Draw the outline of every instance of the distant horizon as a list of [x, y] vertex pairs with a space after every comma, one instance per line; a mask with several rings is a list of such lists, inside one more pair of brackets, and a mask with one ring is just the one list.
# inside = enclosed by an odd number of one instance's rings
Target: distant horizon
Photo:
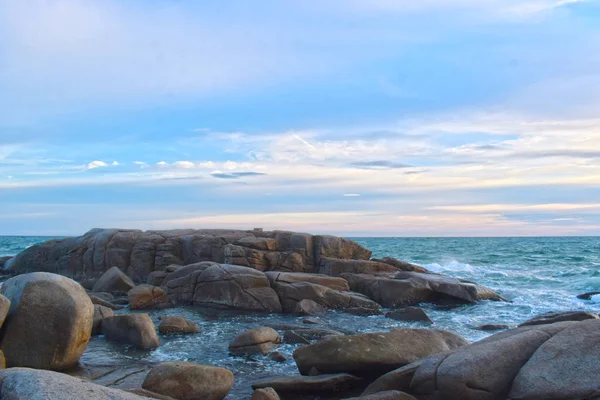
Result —
[[27, 1], [0, 0], [0, 235], [72, 234], [90, 226], [106, 225], [160, 229], [190, 226], [285, 226], [298, 231], [333, 232], [345, 236], [367, 231], [382, 237], [472, 237], [600, 237], [600, 108], [600, 0], [433, 0], [414, 2], [389, 0], [267, 1], [138, 1], [101, 0]]

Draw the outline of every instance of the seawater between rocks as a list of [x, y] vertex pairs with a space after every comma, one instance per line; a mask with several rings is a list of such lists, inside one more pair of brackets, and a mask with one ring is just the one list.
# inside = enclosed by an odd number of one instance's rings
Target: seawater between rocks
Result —
[[[453, 331], [472, 341], [478, 340], [490, 334], [472, 328], [484, 324], [502, 324], [515, 325], [542, 312], [575, 310], [600, 311], [600, 305], [595, 300], [583, 301], [576, 298], [577, 294], [590, 291], [600, 291], [600, 237], [564, 237], [560, 238], [351, 238], [372, 250], [374, 257], [390, 256], [422, 265], [434, 271], [473, 281], [492, 288], [511, 301], [507, 303], [487, 302], [445, 310], [438, 309], [432, 305], [422, 305], [434, 323], [431, 328]], [[289, 360], [281, 364], [261, 356], [247, 358], [230, 356], [227, 348], [230, 340], [240, 332], [258, 326], [273, 324], [286, 324], [303, 325], [303, 319], [292, 315], [247, 313], [189, 307], [179, 307], [149, 312], [157, 325], [160, 315], [180, 315], [196, 323], [203, 330], [199, 335], [161, 337], [162, 345], [154, 351], [144, 352], [105, 341], [101, 336], [92, 339], [82, 359], [84, 363], [96, 365], [122, 365], [173, 360], [183, 360], [224, 367], [234, 371], [236, 381], [229, 399], [246, 399], [251, 392], [250, 385], [252, 381], [276, 375], [289, 375], [298, 373], [291, 354], [298, 345], [282, 345], [278, 350], [287, 355]], [[395, 321], [381, 316], [361, 317], [338, 312], [331, 312], [322, 318], [326, 328], [357, 332], [384, 331], [400, 327], [424, 327], [418, 324]], [[36, 243], [50, 239], [45, 237], [0, 237], [0, 256], [13, 255]], [[320, 327], [312, 324], [305, 327]]]

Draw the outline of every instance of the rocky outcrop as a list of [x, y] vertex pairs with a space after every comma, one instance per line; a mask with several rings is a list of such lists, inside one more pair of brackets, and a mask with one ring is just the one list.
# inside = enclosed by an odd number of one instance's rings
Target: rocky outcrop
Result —
[[565, 312], [550, 312], [539, 315], [527, 321], [520, 324], [519, 326], [526, 326], [539, 325], [552, 324], [557, 322], [572, 321], [582, 321], [592, 319], [599, 319], [600, 317], [597, 313], [586, 312], [582, 311], [569, 311]]
[[176, 316], [162, 316], [158, 318], [160, 319], [159, 329], [159, 333], [164, 335], [167, 334], [194, 334], [202, 332], [197, 325], [190, 321], [189, 321], [182, 317]]
[[268, 354], [270, 351], [279, 346], [282, 341], [277, 331], [269, 327], [262, 327], [243, 332], [237, 336], [229, 343], [229, 350], [231, 354], [238, 355]]
[[388, 318], [400, 321], [418, 322], [422, 322], [428, 324], [432, 324], [433, 322], [428, 316], [421, 308], [415, 307], [407, 307], [386, 313], [386, 318]]
[[135, 285], [132, 280], [117, 267], [115, 266], [106, 271], [96, 282], [93, 288], [92, 292], [105, 292], [115, 294], [127, 294]]
[[127, 294], [131, 310], [140, 309], [163, 308], [171, 306], [167, 293], [161, 288], [145, 284], [142, 284], [131, 289]]
[[404, 368], [391, 372], [374, 382], [363, 394], [370, 394], [387, 390], [403, 390], [419, 398], [435, 400], [484, 400], [569, 399], [594, 399], [600, 391], [600, 383], [596, 378], [600, 370], [600, 365], [597, 361], [600, 356], [600, 348], [596, 345], [600, 340], [600, 320], [592, 319], [580, 322], [562, 322], [521, 327], [496, 334], [481, 341], [438, 355], [426, 358]]
[[396, 273], [400, 270], [394, 266], [389, 264], [373, 261], [365, 260], [343, 259], [325, 257], [321, 257], [318, 272], [322, 274], [338, 277], [344, 274], [375, 274]]
[[255, 382], [251, 385], [253, 389], [271, 388], [282, 395], [287, 394], [320, 395], [329, 395], [347, 392], [363, 384], [363, 380], [355, 376], [342, 373], [344, 374], [337, 374], [313, 376], [291, 376], [270, 378]]
[[314, 301], [309, 299], [303, 299], [296, 304], [294, 311], [296, 314], [305, 316], [314, 315], [322, 315], [326, 313], [327, 309]]
[[391, 257], [385, 257], [380, 259], [374, 259], [371, 261], [388, 264], [393, 266], [400, 271], [410, 272], [427, 273], [432, 273], [432, 272], [421, 266], [407, 262], [399, 260], [395, 258]]
[[148, 399], [125, 391], [109, 388], [61, 373], [27, 368], [11, 368], [0, 372], [0, 391], [2, 400], [52, 400], [56, 399], [67, 400], [135, 400]]
[[334, 277], [322, 274], [298, 273], [291, 273], [272, 271], [274, 272], [266, 272], [266, 275], [272, 284], [277, 283], [291, 284], [305, 282], [316, 284], [327, 287], [331, 289], [343, 291], [349, 291], [350, 289], [348, 283], [344, 278]]
[[181, 304], [190, 304], [217, 307], [235, 308], [245, 310], [269, 312], [281, 312], [281, 304], [276, 292], [271, 288], [269, 281], [264, 273], [251, 268], [232, 265], [221, 264], [210, 266], [204, 269], [197, 270], [186, 276], [168, 282], [166, 288], [170, 301]]
[[40, 272], [17, 276], [3, 283], [1, 292], [10, 302], [10, 307], [4, 327], [0, 349], [4, 352], [9, 367], [28, 367], [41, 369], [62, 370], [70, 368], [75, 365], [86, 348], [91, 335], [94, 312], [94, 307], [84, 289], [76, 282], [60, 275]]
[[233, 385], [234, 379], [232, 372], [226, 369], [187, 362], [165, 362], [154, 367], [147, 376], [143, 383], [142, 387], [153, 392], [173, 397], [180, 400], [194, 400], [198, 399], [209, 400], [222, 400], [228, 393]]
[[153, 349], [159, 347], [160, 341], [156, 333], [155, 327], [149, 315], [147, 314], [127, 314], [125, 315], [119, 315], [103, 319], [102, 324], [102, 332], [105, 336], [107, 340], [131, 345], [140, 349], [147, 350]]
[[296, 311], [299, 302], [306, 299], [311, 300], [325, 308], [340, 310], [352, 308], [361, 308], [378, 310], [381, 306], [367, 297], [357, 293], [340, 291], [324, 286], [307, 282], [290, 283], [274, 282], [273, 287], [279, 297], [284, 312], [292, 313]]
[[[23, 273], [41, 271], [57, 273], [79, 280], [99, 277], [113, 266], [117, 266], [136, 282], [147, 282], [148, 276], [155, 271], [164, 271], [168, 265], [187, 265], [205, 261], [211, 261], [251, 267], [262, 271], [273, 270], [293, 272], [315, 272], [321, 257], [368, 260], [371, 252], [353, 241], [332, 236], [314, 236], [309, 234], [284, 231], [260, 231], [206, 229], [194, 230], [147, 231], [117, 229], [94, 229], [79, 237], [52, 240], [30, 247], [6, 263], [6, 269], [13, 273]], [[156, 284], [155, 280], [147, 283]]]
[[501, 296], [482, 286], [448, 276], [410, 272], [400, 272], [391, 279], [387, 276], [378, 276], [363, 274], [346, 274], [342, 275], [349, 283], [352, 290], [364, 294], [385, 307], [391, 308], [412, 306], [425, 302], [441, 304], [468, 304], [483, 300], [491, 300], [500, 301], [504, 300]]
[[411, 363], [428, 356], [455, 349], [469, 343], [457, 335], [446, 331], [422, 329], [401, 329], [388, 332], [383, 332], [353, 335], [331, 337], [308, 346], [298, 348], [293, 355], [301, 374], [306, 375], [315, 370], [322, 374], [333, 373], [348, 373], [361, 376], [377, 376]]

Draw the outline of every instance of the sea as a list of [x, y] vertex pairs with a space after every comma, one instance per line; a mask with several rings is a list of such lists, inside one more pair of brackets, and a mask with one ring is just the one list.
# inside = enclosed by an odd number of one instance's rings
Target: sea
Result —
[[[396, 321], [380, 316], [357, 316], [333, 311], [320, 319], [324, 327], [355, 333], [382, 331], [406, 327], [450, 330], [471, 341], [476, 341], [492, 334], [474, 328], [486, 324], [505, 324], [514, 326], [536, 315], [551, 311], [582, 310], [600, 312], [600, 295], [588, 301], [578, 299], [577, 295], [585, 292], [600, 291], [600, 237], [520, 237], [516, 238], [350, 238], [372, 250], [374, 257], [390, 256], [424, 266], [433, 271], [476, 282], [497, 291], [510, 302], [485, 302], [448, 309], [439, 308], [429, 303], [421, 306], [435, 323], [430, 326]], [[84, 363], [100, 365], [150, 363], [180, 360], [223, 367], [234, 371], [236, 382], [229, 399], [249, 398], [251, 381], [275, 376], [298, 374], [291, 354], [299, 344], [284, 344], [278, 350], [289, 358], [281, 364], [262, 356], [244, 357], [229, 356], [227, 348], [229, 341], [240, 332], [259, 326], [284, 324], [317, 327], [303, 324], [303, 318], [290, 315], [253, 313], [184, 307], [149, 312], [156, 323], [160, 315], [180, 315], [193, 321], [203, 330], [200, 335], [163, 337], [161, 346], [154, 351], [142, 352], [129, 347], [107, 342], [101, 336], [92, 339], [82, 359]], [[6, 236], [0, 238], [0, 256], [13, 255], [32, 245], [50, 239], [46, 237], [28, 237]]]

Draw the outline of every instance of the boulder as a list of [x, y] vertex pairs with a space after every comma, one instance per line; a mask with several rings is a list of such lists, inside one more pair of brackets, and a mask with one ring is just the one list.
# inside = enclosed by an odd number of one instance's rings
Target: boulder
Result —
[[372, 252], [361, 245], [348, 239], [327, 235], [315, 235], [313, 239], [315, 255], [317, 265], [319, 264], [322, 257], [338, 259], [345, 259], [368, 260], [370, 259]]
[[391, 372], [375, 381], [363, 394], [369, 394], [389, 390], [403, 390], [419, 398], [435, 400], [477, 400], [500, 399], [522, 400], [535, 399], [593, 399], [600, 390], [600, 382], [595, 378], [600, 371], [600, 365], [597, 361], [600, 356], [600, 319], [590, 319], [579, 322], [569, 321], [550, 324], [524, 326], [499, 333], [467, 346], [426, 358], [404, 368]]
[[298, 329], [288, 330], [284, 331], [284, 337], [283, 341], [287, 344], [309, 344], [312, 342], [323, 339], [330, 336], [340, 336], [345, 334], [336, 330], [313, 328], [305, 328], [303, 329]]
[[318, 273], [338, 277], [343, 276], [343, 274], [377, 274], [398, 273], [399, 270], [395, 267], [389, 264], [374, 261], [364, 260], [353, 260], [322, 257], [320, 260]]
[[147, 390], [161, 394], [173, 397], [179, 400], [222, 400], [229, 392], [233, 385], [234, 379], [232, 372], [226, 369], [187, 362], [165, 362], [154, 367], [147, 376], [143, 383], [142, 387]]
[[161, 288], [145, 284], [142, 284], [131, 289], [127, 295], [131, 310], [139, 309], [162, 308], [168, 307], [171, 305], [169, 301], [167, 293]]
[[350, 289], [348, 283], [344, 278], [334, 277], [322, 274], [306, 273], [291, 273], [285, 272], [271, 271], [265, 273], [272, 285], [277, 282], [290, 284], [302, 282], [307, 282], [316, 284], [327, 287], [331, 289], [343, 291], [349, 291]]
[[188, 264], [190, 265], [181, 266], [166, 275], [162, 282], [161, 286], [166, 286], [170, 282], [190, 275], [196, 271], [204, 271], [209, 267], [217, 264], [213, 262], [198, 262], [200, 263]]
[[189, 321], [182, 317], [176, 316], [162, 316], [158, 318], [160, 319], [159, 329], [159, 333], [164, 335], [167, 334], [192, 334], [201, 333], [201, 331], [197, 325], [190, 321]]
[[9, 367], [28, 367], [41, 369], [62, 370], [70, 368], [75, 365], [86, 348], [91, 335], [94, 312], [94, 307], [83, 287], [76, 282], [60, 275], [40, 272], [20, 275], [3, 283], [1, 292], [10, 302], [10, 307], [4, 327], [0, 348], [5, 354]]
[[94, 313], [93, 320], [92, 335], [98, 335], [102, 333], [102, 321], [107, 318], [112, 317], [115, 315], [113, 310], [109, 308], [99, 305], [94, 305]]
[[577, 298], [584, 300], [591, 300], [593, 296], [600, 295], [600, 292], [598, 291], [592, 291], [594, 292], [589, 292], [578, 295]]
[[121, 305], [117, 305], [103, 299], [93, 294], [89, 294], [89, 297], [93, 305], [100, 305], [113, 310], [119, 310], [125, 308]]
[[273, 288], [278, 294], [284, 312], [292, 313], [296, 311], [297, 304], [301, 301], [306, 299], [311, 300], [323, 307], [328, 308], [341, 310], [358, 307], [377, 310], [380, 308], [379, 304], [360, 294], [335, 290], [328, 287], [307, 282], [289, 283], [277, 282], [273, 284]]
[[270, 352], [268, 356], [270, 360], [281, 363], [287, 361], [288, 358], [282, 353], [278, 351]]
[[188, 275], [167, 283], [167, 291], [170, 300], [180, 304], [190, 304], [226, 308], [233, 308], [245, 310], [269, 312], [281, 312], [281, 304], [276, 292], [270, 286], [269, 281], [264, 273], [250, 268], [223, 264], [211, 266], [203, 270], [198, 270]]
[[96, 283], [98, 279], [96, 278], [89, 278], [91, 279], [86, 279], [82, 281], [78, 282], [88, 291], [92, 291], [94, 286]]
[[528, 326], [537, 325], [552, 324], [557, 322], [570, 321], [582, 321], [592, 319], [599, 319], [600, 317], [597, 313], [586, 312], [582, 311], [568, 311], [566, 312], [550, 312], [539, 315], [519, 325], [520, 326]]
[[238, 335], [229, 343], [229, 352], [236, 355], [266, 354], [273, 349], [279, 346], [281, 339], [277, 331], [269, 327], [261, 327], [244, 332]]
[[394, 390], [379, 392], [374, 394], [346, 399], [344, 400], [417, 400], [416, 398], [406, 393]]
[[342, 274], [349, 283], [351, 289], [367, 296], [385, 307], [391, 308], [413, 306], [424, 302], [440, 304], [471, 304], [481, 300], [488, 300], [505, 301], [502, 297], [490, 290], [479, 285], [443, 275], [426, 274], [411, 272], [399, 272], [392, 280], [388, 277], [362, 274]]
[[415, 307], [408, 307], [389, 312], [385, 315], [387, 319], [388, 318], [400, 321], [421, 322], [428, 324], [434, 324], [428, 316], [421, 308]]
[[380, 259], [372, 259], [371, 261], [388, 264], [394, 266], [397, 270], [402, 271], [411, 272], [426, 273], [430, 273], [432, 272], [423, 267], [418, 265], [413, 264], [390, 257], [385, 257]]
[[107, 318], [102, 320], [102, 332], [105, 336], [107, 340], [131, 345], [140, 349], [147, 350], [153, 349], [159, 347], [160, 341], [156, 333], [155, 327], [149, 315], [147, 314], [126, 314]]
[[487, 324], [476, 327], [475, 329], [483, 331], [494, 331], [505, 330], [510, 328], [510, 326], [505, 324]]
[[10, 368], [0, 372], [0, 391], [2, 400], [79, 400], [83, 399], [90, 400], [140, 400], [145, 398], [125, 391], [109, 388], [61, 373], [36, 369], [22, 368]]
[[301, 374], [306, 375], [314, 368], [321, 373], [350, 373], [355, 375], [371, 377], [380, 375], [416, 361], [427, 356], [455, 349], [469, 343], [454, 333], [439, 330], [419, 329], [399, 329], [394, 331], [330, 337], [308, 346], [298, 348], [293, 355]]
[[362, 316], [384, 315], [382, 311], [378, 309], [371, 309], [359, 307], [353, 307], [342, 310], [346, 313], [347, 313], [360, 316]]
[[153, 286], [162, 286], [164, 281], [166, 277], [169, 273], [165, 271], [154, 271], [150, 273], [149, 273], [146, 279], [146, 283]]
[[117, 267], [112, 267], [101, 276], [95, 284], [93, 288], [93, 292], [106, 292], [116, 294], [127, 294], [135, 285], [132, 280]]
[[11, 307], [11, 302], [9, 299], [2, 295], [0, 295], [0, 328], [2, 327]]
[[294, 312], [299, 315], [307, 316], [312, 315], [322, 315], [326, 313], [327, 309], [312, 300], [305, 299], [298, 302], [295, 307]]
[[331, 375], [308, 376], [290, 376], [270, 378], [254, 382], [252, 385], [252, 389], [272, 388], [278, 393], [284, 394], [295, 393], [316, 395], [343, 393], [351, 390], [362, 385], [363, 381], [361, 378], [347, 374], [329, 374]]
[[250, 400], [280, 400], [280, 398], [277, 393], [273, 388], [266, 388], [262, 389], [256, 389], [253, 394]]
[[13, 258], [13, 256], [3, 256], [1, 257], [0, 258], [0, 270], [3, 270], [5, 266], [6, 265], [9, 263], [7, 262]]

